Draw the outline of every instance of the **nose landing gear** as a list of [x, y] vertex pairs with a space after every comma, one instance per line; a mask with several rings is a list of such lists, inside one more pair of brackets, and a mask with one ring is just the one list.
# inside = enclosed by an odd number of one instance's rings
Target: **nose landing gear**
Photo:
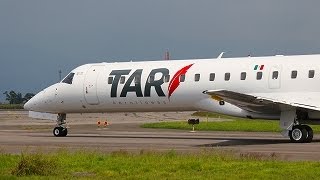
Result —
[[61, 127], [62, 126], [58, 127], [55, 127], [53, 130], [53, 132], [54, 136], [59, 137], [63, 137], [67, 136], [68, 131], [67, 128]]
[[57, 120], [57, 124], [56, 126], [53, 130], [53, 135], [57, 137], [63, 137], [67, 136], [68, 132], [66, 125], [66, 114], [58, 114]]

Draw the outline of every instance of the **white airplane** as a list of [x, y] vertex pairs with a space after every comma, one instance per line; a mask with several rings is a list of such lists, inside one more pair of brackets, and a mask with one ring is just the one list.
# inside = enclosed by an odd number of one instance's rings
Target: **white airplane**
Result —
[[75, 68], [61, 81], [41, 91], [24, 105], [24, 109], [34, 112], [56, 114], [57, 125], [53, 131], [54, 136], [67, 136], [66, 119], [66, 113], [90, 113], [113, 112], [180, 111], [204, 111], [215, 112], [239, 117], [273, 119], [280, 119], [280, 125], [283, 136], [289, 136], [292, 142], [311, 142], [313, 138], [313, 131], [310, 126], [301, 124], [301, 121], [320, 119], [320, 82], [320, 55], [280, 56], [258, 57], [224, 58], [220, 56], [216, 59], [202, 59], [159, 61], [128, 62], [88, 64]]

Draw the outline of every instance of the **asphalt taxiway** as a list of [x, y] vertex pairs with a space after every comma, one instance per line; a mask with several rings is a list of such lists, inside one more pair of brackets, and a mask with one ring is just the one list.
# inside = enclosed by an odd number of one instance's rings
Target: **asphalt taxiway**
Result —
[[[28, 117], [26, 111], [0, 111], [0, 152], [11, 153], [19, 153], [25, 151], [54, 151], [63, 148], [74, 150], [96, 150], [104, 152], [110, 152], [122, 150], [127, 151], [138, 152], [142, 150], [163, 151], [174, 150], [178, 152], [199, 152], [205, 150], [228, 150], [240, 154], [253, 154], [267, 156], [275, 156], [280, 159], [287, 160], [320, 160], [320, 136], [316, 134], [313, 143], [297, 144], [290, 143], [287, 138], [283, 138], [280, 134], [276, 133], [238, 132], [198, 132], [192, 133], [185, 130], [149, 129], [141, 128], [140, 125], [146, 122], [157, 122], [165, 120], [181, 120], [190, 118], [191, 112], [146, 113], [119, 113], [97, 114], [76, 114], [68, 116], [69, 133], [67, 137], [53, 137], [52, 132], [55, 122], [46, 120], [36, 120]], [[97, 121], [104, 121], [107, 120], [110, 126], [97, 128]], [[209, 119], [210, 122], [218, 119]]]

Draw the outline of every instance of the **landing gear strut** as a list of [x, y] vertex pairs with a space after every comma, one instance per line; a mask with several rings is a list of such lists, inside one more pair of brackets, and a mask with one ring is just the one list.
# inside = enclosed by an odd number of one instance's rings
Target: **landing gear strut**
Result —
[[67, 136], [68, 131], [66, 125], [66, 114], [58, 114], [57, 120], [57, 124], [55, 128], [53, 130], [53, 135], [57, 137], [63, 137]]
[[282, 134], [285, 136], [289, 136], [291, 142], [298, 143], [308, 143], [312, 142], [313, 136], [313, 131], [311, 127], [307, 125], [304, 125], [300, 124], [298, 120], [307, 119], [307, 114], [304, 113], [300, 111], [293, 109], [294, 110], [290, 110], [281, 112], [280, 122], [280, 126], [283, 130]]

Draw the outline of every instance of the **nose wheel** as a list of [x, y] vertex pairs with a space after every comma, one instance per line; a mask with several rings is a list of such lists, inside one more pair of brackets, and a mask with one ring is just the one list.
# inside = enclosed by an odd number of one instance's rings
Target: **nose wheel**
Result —
[[68, 132], [68, 131], [66, 124], [66, 114], [58, 114], [57, 120], [57, 124], [55, 128], [53, 130], [53, 135], [56, 137], [63, 137], [67, 136]]
[[53, 135], [56, 137], [63, 137], [67, 136], [68, 131], [67, 128], [61, 127], [62, 126], [58, 127], [55, 127], [53, 130]]

